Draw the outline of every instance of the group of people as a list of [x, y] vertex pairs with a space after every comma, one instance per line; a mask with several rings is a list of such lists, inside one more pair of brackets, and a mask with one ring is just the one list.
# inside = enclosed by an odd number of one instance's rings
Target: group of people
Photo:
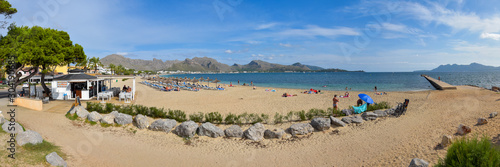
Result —
[[122, 89], [122, 92], [130, 92], [133, 90], [129, 87], [131, 86], [128, 86], [124, 85]]
[[312, 89], [312, 88], [309, 90], [307, 90], [301, 93], [308, 94], [317, 94], [321, 93], [321, 90]]

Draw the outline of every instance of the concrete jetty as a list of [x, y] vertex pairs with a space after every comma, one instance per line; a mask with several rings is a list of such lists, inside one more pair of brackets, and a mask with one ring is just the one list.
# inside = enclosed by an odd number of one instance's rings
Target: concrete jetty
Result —
[[421, 76], [428, 80], [431, 84], [432, 85], [438, 90], [452, 90], [457, 89], [456, 87], [444, 82], [422, 74]]

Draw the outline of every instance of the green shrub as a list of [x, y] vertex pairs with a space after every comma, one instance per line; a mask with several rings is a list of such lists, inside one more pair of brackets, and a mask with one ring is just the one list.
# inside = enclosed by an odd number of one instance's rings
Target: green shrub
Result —
[[289, 122], [294, 121], [293, 117], [294, 113], [295, 112], [291, 111], [289, 113], [288, 112], [286, 116], [284, 116], [284, 119], [286, 119], [288, 123]]
[[276, 113], [274, 117], [274, 124], [279, 124], [283, 123], [283, 116], [281, 114], [277, 113]]
[[258, 122], [263, 122], [263, 119], [257, 114], [251, 113], [253, 114], [249, 114], [249, 117], [248, 115], [251, 124], [260, 123]]
[[78, 117], [76, 113], [74, 114], [67, 113], [65, 116], [69, 119], [72, 120], [76, 120]]
[[483, 136], [480, 141], [476, 135], [476, 137], [469, 139], [462, 138], [454, 142], [449, 148], [446, 156], [444, 160], [440, 159], [436, 167], [455, 166], [459, 166], [470, 167], [474, 166], [483, 167], [496, 167], [500, 166], [500, 151], [493, 148], [487, 136]]
[[144, 116], [149, 116], [153, 117], [151, 113], [150, 112], [149, 108], [145, 106], [141, 105], [134, 105], [133, 108], [134, 108], [136, 113], [139, 114], [146, 115]]
[[239, 116], [238, 116], [234, 114], [229, 113], [224, 120], [225, 123], [228, 124], [234, 124], [238, 122], [239, 120]]
[[167, 118], [167, 114], [165, 113], [163, 108], [159, 109], [155, 107], [150, 107], [149, 109], [150, 115], [151, 117], [156, 118]]
[[131, 105], [125, 105], [127, 106], [123, 106], [117, 111], [120, 113], [128, 114], [131, 115], [135, 116], [134, 109], [133, 111], [133, 106]]
[[294, 113], [301, 121], [303, 121], [308, 120], [306, 118], [306, 114], [304, 110], [300, 111], [298, 111]]
[[312, 119], [320, 116], [324, 116], [322, 114], [323, 111], [319, 109], [310, 109], [306, 114], [306, 116], [308, 120], [312, 120]]
[[207, 122], [209, 122], [217, 124], [223, 123], [222, 122], [223, 119], [221, 114], [217, 112], [212, 112], [205, 114], [206, 123]]
[[116, 111], [120, 111], [120, 110], [122, 107], [122, 105], [114, 105], [114, 110]]
[[106, 103], [104, 111], [105, 114], [110, 113], [112, 112], [114, 108], [114, 104], [110, 103]]
[[262, 121], [267, 124], [269, 120], [269, 115], [265, 114], [261, 114]]
[[239, 115], [239, 117], [245, 121], [245, 123], [249, 123], [249, 119], [250, 121], [249, 116], [247, 112], [244, 113]]
[[100, 123], [101, 127], [108, 127], [112, 126], [112, 124]]
[[183, 111], [179, 110], [170, 110], [169, 108], [168, 117], [171, 119], [173, 119], [177, 121], [178, 122], [182, 122], [187, 121], [186, 115]]
[[374, 104], [371, 104], [367, 106], [367, 111], [372, 111], [382, 109], [387, 109], [392, 107], [387, 103], [389, 102], [382, 101], [382, 102]]
[[202, 112], [198, 112], [200, 113], [197, 113], [189, 115], [190, 120], [195, 121], [193, 122], [201, 123], [203, 122], [204, 114]]
[[336, 117], [343, 116], [347, 116], [342, 112], [341, 111], [341, 110], [330, 108], [328, 108], [328, 113], [331, 113], [332, 115], [332, 116]]

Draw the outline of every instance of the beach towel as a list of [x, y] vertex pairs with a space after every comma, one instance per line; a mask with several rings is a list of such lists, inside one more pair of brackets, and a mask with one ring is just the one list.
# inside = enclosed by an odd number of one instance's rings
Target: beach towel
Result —
[[354, 110], [355, 115], [356, 114], [359, 114], [366, 111], [367, 109], [367, 104], [366, 103], [358, 107], [354, 106], [352, 106]]

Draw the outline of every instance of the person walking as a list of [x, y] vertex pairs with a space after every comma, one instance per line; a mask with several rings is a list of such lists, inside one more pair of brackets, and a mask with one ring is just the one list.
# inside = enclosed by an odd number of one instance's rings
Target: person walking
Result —
[[339, 98], [338, 100], [337, 95], [334, 95], [333, 102], [333, 106], [334, 110], [338, 110], [338, 106]]
[[239, 86], [240, 82], [238, 79], [238, 84]]

